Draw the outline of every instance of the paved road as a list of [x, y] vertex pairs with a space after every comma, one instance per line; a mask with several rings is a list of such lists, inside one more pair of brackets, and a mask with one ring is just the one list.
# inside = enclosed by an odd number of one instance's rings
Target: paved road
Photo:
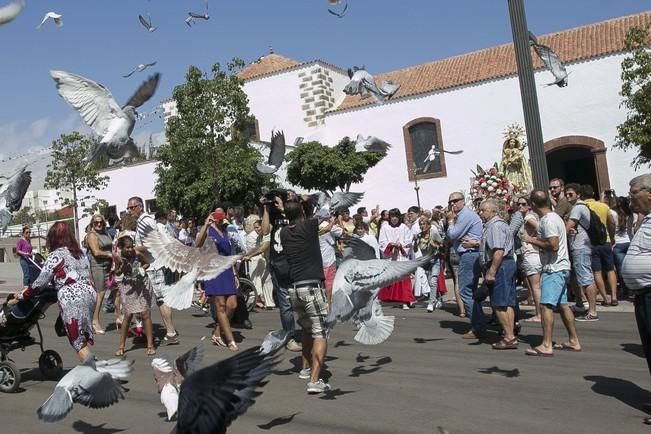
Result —
[[[651, 383], [631, 313], [602, 313], [600, 322], [577, 324], [584, 348], [582, 353], [558, 353], [552, 358], [525, 357], [523, 353], [530, 343], [537, 343], [540, 335], [539, 325], [524, 325], [519, 351], [492, 351], [489, 342], [470, 343], [459, 338], [467, 328], [465, 321], [443, 310], [428, 315], [423, 308], [406, 311], [388, 307], [389, 314], [396, 315], [396, 329], [392, 337], [380, 346], [366, 347], [353, 343], [351, 326], [339, 325], [331, 336], [326, 375], [335, 390], [326, 396], [307, 396], [304, 381], [297, 379], [296, 369], [299, 361], [296, 353], [287, 352], [256, 404], [232, 425], [230, 433], [268, 432], [289, 433], [430, 433], [443, 432], [456, 433], [649, 432], [641, 422], [645, 403], [651, 402]], [[136, 362], [125, 400], [106, 410], [92, 410], [79, 406], [63, 422], [45, 427], [36, 419], [35, 410], [48, 397], [55, 383], [43, 380], [37, 369], [38, 347], [31, 347], [10, 355], [25, 372], [20, 393], [0, 396], [3, 409], [2, 432], [33, 433], [46, 431], [50, 433], [168, 433], [173, 425], [166, 421], [156, 393], [144, 348], [135, 348], [126, 354]], [[158, 349], [175, 357], [210, 332], [208, 317], [196, 317], [196, 310], [177, 313], [175, 320], [181, 332], [182, 345]], [[278, 314], [275, 310], [252, 314], [254, 330], [241, 330], [241, 347], [246, 348], [259, 342], [267, 331], [278, 326]], [[47, 347], [61, 352], [66, 367], [74, 366], [75, 356], [65, 340], [56, 337], [52, 329], [56, 308], [52, 308], [42, 323], [46, 329]], [[117, 346], [117, 333], [110, 331], [98, 337], [94, 350], [99, 357], [110, 358]], [[227, 357], [229, 350], [207, 345], [205, 364]], [[557, 321], [558, 341], [564, 337]]]

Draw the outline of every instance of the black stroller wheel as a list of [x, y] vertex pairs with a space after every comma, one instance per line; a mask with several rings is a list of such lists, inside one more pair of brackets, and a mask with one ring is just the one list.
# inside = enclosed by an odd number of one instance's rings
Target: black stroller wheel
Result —
[[247, 310], [250, 312], [254, 310], [255, 308], [257, 297], [257, 291], [255, 285], [249, 279], [245, 278], [239, 278], [239, 294], [245, 298]]
[[12, 393], [19, 387], [21, 379], [21, 375], [19, 370], [16, 365], [12, 362], [8, 360], [0, 361], [0, 391], [7, 393]]
[[40, 356], [38, 361], [39, 365], [39, 369], [44, 377], [47, 379], [54, 379], [58, 378], [63, 371], [63, 364], [61, 356], [57, 352], [53, 350], [45, 350]]

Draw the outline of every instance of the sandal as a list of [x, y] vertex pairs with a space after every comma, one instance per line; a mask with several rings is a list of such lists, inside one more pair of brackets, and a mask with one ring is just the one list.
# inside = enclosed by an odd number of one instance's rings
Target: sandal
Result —
[[227, 346], [221, 337], [213, 335], [212, 334], [211, 340], [213, 344], [218, 346], [225, 347]]
[[519, 339], [515, 338], [513, 340], [509, 341], [503, 339], [497, 342], [492, 344], [492, 348], [495, 350], [502, 350], [517, 349], [518, 347], [518, 340]]
[[125, 353], [125, 348], [123, 347], [121, 347], [116, 351], [115, 356], [119, 357], [123, 357]]
[[228, 345], [228, 347], [231, 351], [236, 352], [239, 350], [239, 349], [235, 341], [231, 341]]
[[148, 347], [146, 353], [146, 355], [151, 357], [152, 356], [156, 355], [156, 351], [154, 347]]
[[459, 313], [459, 317], [461, 318], [465, 318], [468, 316], [464, 313]]

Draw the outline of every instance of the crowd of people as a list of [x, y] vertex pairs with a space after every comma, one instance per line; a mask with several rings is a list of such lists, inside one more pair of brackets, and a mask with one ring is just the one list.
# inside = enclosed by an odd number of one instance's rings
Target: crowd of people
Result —
[[[16, 249], [25, 273], [23, 297], [37, 287], [54, 279], [58, 285], [63, 319], [73, 346], [80, 354], [96, 334], [103, 334], [100, 315], [104, 294], [110, 290], [121, 336], [117, 356], [124, 354], [132, 316], [136, 316], [147, 342], [147, 355], [155, 354], [150, 311], [157, 303], [166, 329], [165, 343], [179, 343], [170, 308], [163, 302], [165, 287], [180, 277], [163, 268], [153, 269], [154, 261], [143, 245], [139, 224], [165, 232], [185, 245], [199, 247], [211, 241], [221, 255], [239, 254], [246, 271], [231, 269], [198, 286], [197, 306], [210, 303], [215, 316], [212, 343], [239, 351], [229, 324], [236, 306], [240, 274], [249, 276], [257, 288], [259, 308], [278, 309], [282, 328], [288, 335], [287, 349], [302, 352], [303, 364], [298, 377], [308, 380], [308, 393], [320, 393], [330, 389], [319, 375], [327, 349], [326, 317], [338, 264], [347, 238], [358, 237], [372, 247], [377, 257], [399, 262], [426, 256], [431, 260], [412, 274], [378, 291], [379, 301], [399, 304], [405, 311], [417, 307], [419, 300], [429, 313], [443, 306], [447, 275], [453, 279], [455, 314], [469, 319], [470, 326], [463, 339], [482, 339], [490, 322], [499, 326], [500, 338], [491, 345], [494, 350], [518, 349], [520, 321], [542, 323], [542, 343], [526, 350], [528, 356], [552, 357], [555, 350], [578, 352], [582, 349], [574, 321], [598, 322], [597, 303], [605, 307], [616, 306], [620, 300], [634, 298], [639, 329], [647, 356], [651, 356], [651, 330], [648, 319], [648, 291], [651, 287], [651, 225], [651, 174], [633, 178], [628, 196], [618, 196], [608, 189], [597, 198], [591, 185], [566, 184], [560, 179], [551, 179], [548, 190], [519, 195], [511, 205], [492, 198], [468, 204], [462, 192], [450, 193], [447, 206], [437, 206], [430, 210], [412, 206], [404, 214], [397, 208], [387, 210], [359, 208], [353, 216], [348, 209], [340, 209], [330, 218], [315, 218], [313, 199], [284, 189], [269, 193], [261, 199], [260, 214], [245, 215], [243, 208], [221, 203], [199, 226], [194, 219], [178, 219], [175, 210], [147, 215], [140, 197], [129, 198], [126, 214], [108, 224], [102, 215], [94, 215], [82, 243], [87, 261], [86, 272], [80, 262], [85, 257], [66, 225], [56, 224], [47, 236], [50, 252], [38, 280], [30, 282], [27, 261], [32, 254], [28, 227], [24, 230]], [[552, 339], [555, 310], [559, 312], [569, 338], [556, 344]], [[531, 304], [533, 315], [524, 319], [519, 304]], [[86, 301], [86, 308], [65, 303], [76, 296]], [[489, 300], [493, 315], [487, 317], [482, 306]]]

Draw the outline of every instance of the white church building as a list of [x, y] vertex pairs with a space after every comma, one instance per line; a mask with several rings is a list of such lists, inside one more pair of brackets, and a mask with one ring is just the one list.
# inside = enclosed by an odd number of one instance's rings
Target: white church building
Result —
[[[484, 167], [500, 161], [505, 127], [515, 123], [524, 125], [523, 113], [513, 45], [505, 44], [465, 54], [375, 75], [376, 81], [389, 80], [400, 85], [398, 92], [385, 104], [376, 104], [373, 100], [344, 95], [343, 89], [349, 80], [345, 69], [320, 60], [303, 62], [272, 53], [245, 68], [240, 74], [255, 123], [256, 135], [263, 140], [269, 140], [272, 129], [283, 129], [289, 145], [298, 137], [333, 146], [346, 135], [354, 139], [358, 134], [376, 136], [391, 144], [388, 154], [381, 162], [367, 172], [363, 183], [351, 186], [351, 190], [366, 193], [362, 205], [370, 208], [378, 204], [383, 208], [399, 207], [403, 210], [416, 203], [413, 166], [417, 168], [421, 206], [429, 208], [446, 203], [449, 192], [470, 189], [471, 171], [479, 164]], [[625, 33], [633, 26], [643, 27], [651, 22], [651, 10], [538, 37], [538, 42], [548, 46], [557, 53], [569, 72], [568, 87], [545, 86], [554, 79], [532, 52], [546, 158], [550, 177], [561, 177], [567, 181], [592, 184], [599, 192], [613, 187], [619, 195], [626, 195], [629, 179], [645, 170], [636, 171], [631, 165], [634, 155], [613, 147], [619, 124], [626, 119], [626, 111], [620, 107], [621, 63], [627, 55], [624, 46]], [[153, 165], [140, 166], [137, 178], [113, 175], [117, 182], [111, 182], [107, 189], [123, 192], [116, 209], [123, 210], [129, 195], [139, 193], [146, 200], [153, 199], [153, 191], [149, 190], [156, 181], [139, 182], [142, 177], [153, 176]], [[447, 150], [464, 150], [460, 155], [441, 155], [441, 159], [423, 174], [424, 159], [431, 146]], [[163, 104], [165, 120], [176, 113], [174, 100], [165, 100]], [[151, 167], [152, 173], [142, 173], [146, 167]]]

